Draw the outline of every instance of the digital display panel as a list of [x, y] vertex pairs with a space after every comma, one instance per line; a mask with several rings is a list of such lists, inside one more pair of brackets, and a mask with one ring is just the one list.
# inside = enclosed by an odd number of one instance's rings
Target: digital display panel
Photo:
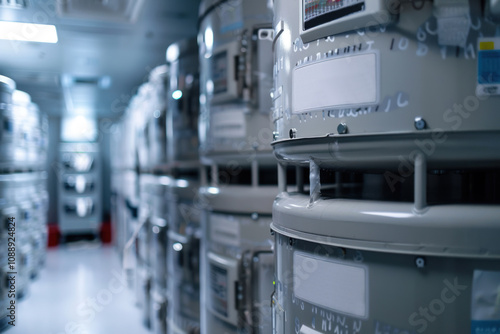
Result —
[[303, 10], [304, 30], [310, 29], [317, 26], [336, 20], [354, 13], [360, 12], [365, 10], [365, 0], [303, 0]]

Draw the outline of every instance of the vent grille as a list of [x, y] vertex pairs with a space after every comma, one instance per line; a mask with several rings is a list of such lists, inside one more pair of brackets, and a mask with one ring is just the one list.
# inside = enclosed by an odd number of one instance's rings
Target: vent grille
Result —
[[0, 0], [0, 8], [22, 9], [26, 9], [28, 6], [28, 0]]

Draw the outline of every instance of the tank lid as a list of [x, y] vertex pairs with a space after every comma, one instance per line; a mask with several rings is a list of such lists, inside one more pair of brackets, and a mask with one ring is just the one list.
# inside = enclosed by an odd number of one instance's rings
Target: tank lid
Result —
[[23, 91], [17, 90], [16, 89], [13, 93], [13, 100], [14, 104], [19, 105], [29, 105], [31, 102], [31, 98], [29, 94]]
[[481, 258], [500, 258], [500, 245], [498, 241], [500, 226], [497, 219], [500, 215], [500, 207], [490, 205], [443, 205], [429, 206], [423, 212], [416, 211], [412, 203], [371, 201], [342, 199], [320, 199], [311, 206], [309, 195], [280, 193], [274, 203], [272, 228], [279, 233], [295, 238], [328, 245], [364, 250], [392, 253], [454, 257]]
[[16, 89], [16, 86], [15, 81], [5, 76], [0, 75], [0, 88], [1, 90], [5, 90], [11, 93]]
[[[208, 207], [214, 211], [219, 212], [247, 214], [257, 213], [260, 214], [271, 215], [272, 211], [272, 203], [279, 191], [277, 187], [271, 186], [262, 186], [256, 187], [239, 185], [237, 186], [210, 187], [204, 187], [200, 188], [200, 194], [203, 199], [203, 203], [208, 205]], [[229, 207], [228, 203], [232, 203]]]

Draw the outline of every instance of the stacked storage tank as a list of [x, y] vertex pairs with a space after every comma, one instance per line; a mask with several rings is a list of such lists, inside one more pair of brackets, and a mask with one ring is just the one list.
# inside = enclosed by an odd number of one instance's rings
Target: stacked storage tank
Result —
[[62, 142], [59, 147], [59, 155], [61, 168], [58, 172], [59, 189], [59, 227], [62, 237], [65, 238], [70, 235], [81, 234], [92, 234], [97, 238], [100, 230], [102, 206], [101, 203], [101, 180], [99, 152], [99, 147], [97, 143], [89, 142]]
[[[498, 77], [500, 42], [497, 37], [499, 16], [493, 1], [358, 1], [276, 0], [275, 4], [273, 117], [276, 133], [274, 151], [280, 165], [280, 193], [274, 204], [272, 228], [275, 232], [276, 260], [276, 283], [273, 298], [274, 333], [494, 333], [500, 330], [499, 294], [500, 276], [500, 198], [499, 151], [500, 127]], [[287, 189], [287, 166], [299, 167], [298, 179], [309, 172], [309, 180], [299, 181], [297, 190]]]
[[200, 166], [198, 152], [199, 80], [198, 44], [194, 38], [169, 45], [166, 55], [170, 68], [168, 97], [167, 126], [167, 152], [171, 177], [168, 186], [168, 244], [166, 253], [167, 257], [167, 321], [168, 333], [200, 333], [200, 284], [199, 280], [200, 244], [201, 233], [200, 222], [200, 209], [197, 201], [198, 197]]
[[116, 197], [115, 216], [117, 220], [116, 238], [115, 240], [117, 248], [122, 259], [124, 269], [126, 273], [129, 286], [136, 287], [136, 235], [138, 231], [139, 182], [138, 166], [138, 162], [136, 150], [136, 129], [137, 119], [140, 114], [140, 98], [137, 94], [131, 100], [125, 112], [123, 119], [119, 124], [113, 135], [114, 148], [112, 150], [116, 155], [112, 182], [112, 187]]
[[158, 334], [167, 333], [167, 271], [168, 217], [168, 206], [167, 202], [168, 188], [172, 181], [170, 176], [164, 175], [156, 178], [155, 183], [150, 185], [150, 198], [152, 206], [151, 218], [150, 219], [151, 237], [149, 247], [151, 262], [151, 285], [149, 291], [150, 296], [149, 299], [149, 312], [151, 331]]
[[[2, 222], [0, 241], [3, 248], [0, 264], [0, 278], [2, 283], [0, 289], [0, 330], [6, 326], [10, 320], [7, 307], [11, 304], [11, 300], [20, 300], [28, 294], [30, 280], [37, 276], [44, 261], [46, 248], [48, 200], [46, 186], [46, 175], [45, 168], [48, 139], [48, 129], [47, 118], [42, 115], [27, 93], [16, 90], [15, 81], [0, 75], [0, 212], [0, 218]], [[7, 279], [15, 275], [15, 281]]]
[[276, 163], [272, 155], [270, 144], [272, 137], [270, 114], [271, 101], [269, 95], [272, 84], [272, 4], [268, 1], [222, 1], [209, 0], [202, 1], [199, 13], [200, 103], [199, 133], [200, 139], [200, 158], [203, 168], [200, 206], [202, 210], [201, 223], [203, 230], [201, 260], [201, 333], [270, 333], [272, 328], [270, 314], [269, 297], [272, 291], [273, 268], [272, 245], [269, 226], [273, 201], [277, 193], [276, 180]]
[[152, 70], [149, 76], [149, 81], [141, 86], [138, 94], [139, 98], [136, 112], [137, 116], [136, 131], [136, 153], [138, 158], [139, 180], [139, 195], [138, 218], [136, 245], [136, 291], [138, 304], [143, 314], [143, 322], [148, 329], [152, 326], [153, 311], [152, 290], [153, 278], [156, 277], [158, 261], [163, 261], [162, 266], [164, 266], [165, 258], [161, 260], [156, 257], [152, 248], [154, 234], [161, 219], [165, 219], [165, 212], [162, 204], [165, 191], [160, 182], [160, 178], [165, 172], [166, 156], [165, 141], [166, 93], [168, 81], [168, 68], [165, 64]]

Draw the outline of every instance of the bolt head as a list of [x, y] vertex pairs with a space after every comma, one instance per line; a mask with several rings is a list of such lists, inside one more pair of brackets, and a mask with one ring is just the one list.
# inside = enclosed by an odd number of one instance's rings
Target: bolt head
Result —
[[291, 128], [293, 129], [290, 129], [289, 133], [290, 139], [292, 139], [296, 138], [296, 136], [297, 130], [295, 128]]
[[418, 268], [424, 268], [426, 264], [425, 258], [421, 257], [417, 257], [415, 260], [415, 264], [417, 267]]
[[280, 134], [276, 131], [274, 131], [273, 134], [273, 141], [276, 141], [278, 139], [279, 135]]
[[416, 129], [418, 130], [422, 130], [426, 128], [427, 125], [425, 120], [424, 119], [420, 117], [416, 117], [415, 120], [414, 124]]
[[337, 128], [337, 132], [340, 134], [346, 134], [348, 131], [347, 124], [345, 123], [340, 123]]

